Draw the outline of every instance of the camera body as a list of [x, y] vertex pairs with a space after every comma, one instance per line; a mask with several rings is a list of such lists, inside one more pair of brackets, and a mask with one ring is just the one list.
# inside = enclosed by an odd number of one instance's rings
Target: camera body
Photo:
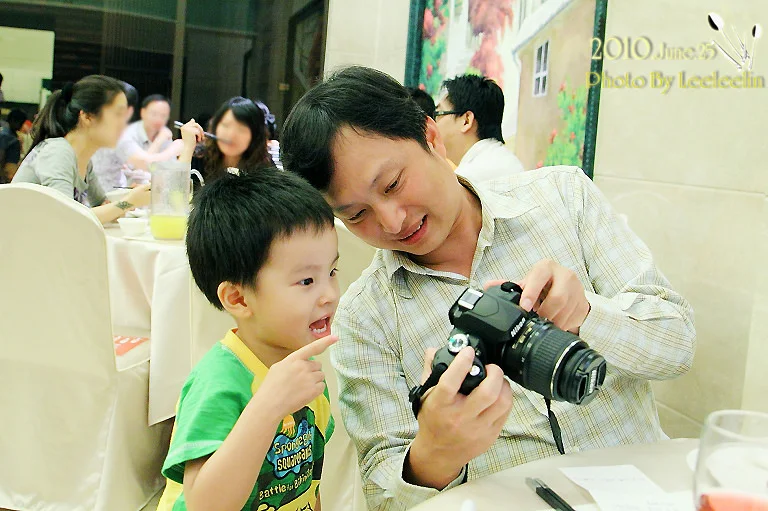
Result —
[[483, 292], [467, 288], [449, 310], [449, 318], [453, 327], [446, 345], [436, 352], [432, 365], [433, 371], [444, 372], [458, 353], [468, 345], [475, 350], [475, 361], [460, 389], [461, 393], [468, 394], [482, 382], [486, 375], [485, 365], [497, 364], [512, 381], [549, 399], [584, 405], [594, 398], [606, 378], [606, 360], [577, 336], [559, 329], [551, 322], [519, 307], [522, 289], [510, 281]]

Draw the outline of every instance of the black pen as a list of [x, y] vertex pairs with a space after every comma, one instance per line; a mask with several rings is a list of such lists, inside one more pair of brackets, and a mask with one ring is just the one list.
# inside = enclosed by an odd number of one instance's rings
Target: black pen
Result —
[[536, 493], [544, 501], [552, 508], [558, 511], [575, 511], [575, 509], [571, 506], [541, 480], [536, 478], [526, 478], [526, 482]]

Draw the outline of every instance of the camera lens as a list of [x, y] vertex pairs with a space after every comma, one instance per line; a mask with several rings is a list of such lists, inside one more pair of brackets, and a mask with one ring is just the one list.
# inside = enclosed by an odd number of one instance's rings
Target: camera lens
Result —
[[[584, 404], [593, 398], [596, 390], [603, 382], [605, 375], [605, 360], [576, 335], [559, 329], [547, 320], [538, 317], [532, 319], [524, 329], [515, 350], [505, 350], [503, 370], [515, 381], [524, 387], [556, 401], [565, 401], [576, 404]], [[515, 379], [508, 369], [517, 368]]]

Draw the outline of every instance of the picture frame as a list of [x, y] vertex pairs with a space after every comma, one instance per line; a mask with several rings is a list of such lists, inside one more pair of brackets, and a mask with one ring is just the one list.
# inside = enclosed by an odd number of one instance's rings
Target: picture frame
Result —
[[505, 107], [502, 131], [507, 146], [517, 155], [526, 170], [553, 165], [578, 165], [591, 178], [593, 177], [600, 95], [600, 86], [589, 86], [590, 73], [602, 74], [602, 59], [595, 58], [596, 47], [604, 40], [608, 0], [411, 0], [405, 74], [405, 86], [423, 88], [437, 101], [442, 80], [466, 73], [482, 74], [495, 80], [505, 93]]

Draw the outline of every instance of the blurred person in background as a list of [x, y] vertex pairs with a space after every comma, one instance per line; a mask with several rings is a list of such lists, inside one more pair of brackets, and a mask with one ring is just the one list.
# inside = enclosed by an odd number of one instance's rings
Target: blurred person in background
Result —
[[20, 133], [25, 122], [28, 120], [27, 115], [23, 110], [18, 109], [14, 109], [9, 112], [6, 120], [9, 127], [0, 129], [0, 184], [7, 183], [12, 180], [18, 168], [21, 157], [21, 144]]
[[267, 150], [267, 132], [264, 113], [252, 100], [238, 96], [225, 101], [214, 115], [210, 123], [210, 130], [218, 139], [205, 139], [203, 144], [196, 146], [203, 138], [201, 126], [192, 120], [181, 129], [184, 148], [179, 158], [180, 161], [190, 162], [192, 168], [199, 170], [207, 182], [226, 174], [228, 168], [238, 168], [242, 173], [265, 167], [273, 166]]
[[137, 187], [130, 191], [122, 201], [113, 204], [108, 202], [95, 174], [90, 160], [97, 149], [114, 147], [124, 129], [128, 104], [123, 85], [119, 80], [100, 75], [90, 75], [73, 84], [69, 82], [62, 89], [51, 94], [33, 126], [33, 137], [32, 148], [21, 164], [13, 179], [13, 183], [31, 183], [49, 187], [90, 208], [103, 225], [115, 220], [134, 208], [148, 205], [150, 201], [149, 185]]

